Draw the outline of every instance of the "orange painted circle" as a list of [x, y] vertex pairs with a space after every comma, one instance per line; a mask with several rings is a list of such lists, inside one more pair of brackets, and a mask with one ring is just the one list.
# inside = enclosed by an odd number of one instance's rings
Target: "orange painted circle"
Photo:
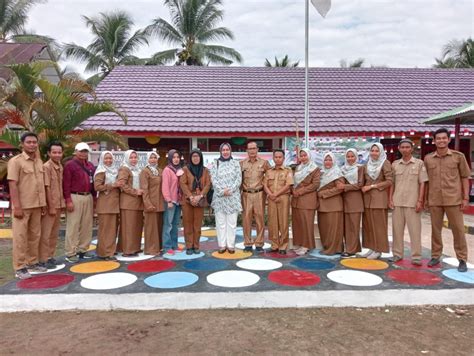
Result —
[[242, 259], [247, 258], [253, 255], [252, 252], [245, 252], [242, 250], [235, 250], [235, 253], [231, 254], [230, 253], [226, 251], [225, 253], [221, 254], [218, 253], [218, 251], [213, 252], [212, 255], [213, 257], [221, 259]]
[[213, 230], [205, 230], [201, 231], [201, 236], [210, 237], [217, 237], [217, 233], [215, 229], [211, 229]]
[[378, 260], [370, 260], [363, 258], [356, 258], [352, 259], [346, 259], [341, 261], [341, 264], [346, 267], [354, 269], [367, 270], [383, 270], [388, 268], [390, 266], [386, 262]]
[[105, 272], [109, 271], [114, 270], [120, 267], [120, 263], [112, 261], [96, 261], [94, 262], [90, 262], [78, 264], [71, 267], [70, 271], [75, 273], [88, 274]]

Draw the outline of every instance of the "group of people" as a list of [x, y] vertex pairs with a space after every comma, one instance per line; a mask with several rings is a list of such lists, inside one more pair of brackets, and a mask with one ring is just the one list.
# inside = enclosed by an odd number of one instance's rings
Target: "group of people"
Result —
[[[43, 164], [38, 152], [38, 136], [28, 131], [21, 136], [23, 152], [8, 162], [8, 176], [13, 214], [13, 266], [19, 279], [31, 278], [30, 271], [44, 272], [58, 265], [55, 254], [62, 209], [66, 207], [66, 260], [71, 263], [95, 257], [88, 252], [92, 236], [94, 204], [98, 219], [98, 241], [96, 255], [99, 259], [114, 260], [118, 251], [128, 258], [142, 252], [141, 241], [144, 234], [144, 253], [150, 255], [178, 253], [178, 229], [182, 216], [186, 255], [201, 253], [199, 243], [205, 207], [211, 206], [214, 212], [219, 254], [234, 253], [238, 214], [242, 213], [244, 251], [263, 251], [266, 224], [272, 252], [286, 255], [289, 245], [289, 228], [291, 215], [293, 248], [297, 255], [304, 255], [315, 248], [315, 217], [316, 213], [323, 255], [341, 254], [341, 258], [363, 257], [377, 259], [390, 250], [388, 238], [388, 208], [392, 209], [393, 251], [392, 263], [404, 258], [404, 228], [408, 226], [411, 248], [411, 263], [421, 266], [421, 211], [429, 208], [432, 225], [432, 258], [427, 265], [434, 266], [440, 263], [443, 248], [441, 235], [444, 213], [448, 216], [454, 239], [454, 248], [459, 262], [458, 271], [466, 271], [467, 247], [464, 231], [463, 212], [469, 201], [469, 185], [470, 169], [463, 154], [448, 148], [450, 137], [447, 129], [439, 129], [433, 134], [436, 151], [426, 156], [424, 162], [413, 157], [414, 142], [403, 138], [398, 146], [402, 157], [390, 164], [381, 143], [374, 143], [370, 148], [369, 159], [365, 165], [357, 164], [358, 154], [353, 148], [346, 151], [344, 165], [338, 166], [335, 155], [330, 152], [324, 154], [322, 168], [315, 164], [308, 149], [299, 149], [296, 170], [284, 166], [285, 152], [277, 148], [273, 153], [273, 166], [259, 156], [256, 142], [247, 143], [247, 158], [239, 162], [233, 159], [231, 145], [225, 142], [219, 147], [220, 155], [209, 168], [205, 167], [201, 151], [193, 148], [186, 165], [182, 165], [181, 154], [174, 149], [167, 153], [168, 164], [163, 170], [158, 167], [159, 153], [148, 152], [146, 167], [138, 167], [138, 153], [133, 150], [126, 151], [120, 167], [115, 164], [112, 152], [102, 151], [97, 168], [88, 159], [91, 148], [84, 142], [76, 144], [74, 157], [62, 167], [63, 145], [53, 141], [48, 148], [49, 160]], [[256, 226], [256, 236], [251, 235], [253, 222]], [[268, 202], [267, 220], [265, 224], [265, 209]], [[362, 246], [369, 251], [361, 255]], [[359, 236], [362, 226], [362, 241]]]

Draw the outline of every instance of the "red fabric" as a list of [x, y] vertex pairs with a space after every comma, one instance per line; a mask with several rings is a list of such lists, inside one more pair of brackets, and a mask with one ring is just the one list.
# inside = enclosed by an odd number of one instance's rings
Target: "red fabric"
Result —
[[89, 174], [79, 165], [81, 165], [86, 169], [91, 171], [92, 177], [96, 169], [91, 162], [86, 161], [85, 164], [79, 160], [74, 158], [65, 164], [64, 168], [63, 187], [63, 192], [66, 202], [71, 202], [71, 192], [90, 192], [94, 195], [93, 184], [90, 183], [90, 179]]

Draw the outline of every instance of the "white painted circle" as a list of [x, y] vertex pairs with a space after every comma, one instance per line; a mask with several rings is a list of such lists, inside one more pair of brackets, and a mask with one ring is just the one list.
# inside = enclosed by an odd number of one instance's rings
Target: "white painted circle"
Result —
[[[451, 257], [445, 257], [447, 258], [443, 258], [442, 261], [443, 262], [449, 265], [454, 267], [458, 267], [459, 263], [459, 261], [457, 258]], [[467, 262], [467, 268], [470, 269], [474, 269], [474, 264]]]
[[81, 286], [84, 288], [94, 290], [105, 290], [121, 288], [133, 284], [137, 280], [136, 276], [130, 273], [120, 272], [113, 272], [111, 273], [107, 273], [99, 274], [86, 278], [81, 281]]
[[[91, 244], [96, 245], [98, 244], [98, 239], [95, 239], [91, 241]], [[141, 245], [144, 245], [145, 241], [144, 237], [142, 237], [141, 240]]]
[[211, 230], [210, 229], [212, 228], [210, 227], [201, 227], [201, 231]]
[[381, 254], [381, 258], [392, 258], [393, 256], [393, 254], [391, 250], [389, 253], [383, 253]]
[[98, 244], [98, 240], [96, 239], [95, 239], [91, 241], [91, 244], [96, 245]]
[[334, 282], [350, 286], [355, 286], [366, 287], [379, 285], [383, 282], [382, 278], [374, 274], [366, 272], [361, 271], [349, 270], [338, 270], [327, 273], [327, 277]]
[[134, 257], [125, 257], [121, 254], [118, 254], [116, 257], [118, 261], [127, 262], [136, 261], [140, 261], [150, 259], [156, 256], [152, 255], [146, 255], [143, 253], [139, 253], [138, 256]]
[[57, 271], [63, 269], [65, 266], [65, 264], [61, 264], [59, 265], [58, 265], [54, 268], [53, 269], [49, 269], [45, 272], [28, 272], [32, 275], [43, 274]]
[[[240, 249], [242, 249], [242, 251], [245, 247], [244, 242], [240, 242], [235, 244], [235, 248]], [[264, 249], [269, 249], [271, 246], [271, 244], [265, 242], [263, 246]], [[256, 247], [254, 244], [253, 247], [254, 251], [256, 248]]]
[[246, 287], [251, 286], [257, 283], [261, 278], [256, 274], [251, 272], [245, 271], [225, 270], [227, 271], [222, 271], [213, 273], [207, 276], [207, 282], [214, 286], [232, 288]]
[[[199, 241], [202, 242], [206, 242], [210, 239], [208, 237], [202, 236], [201, 236]], [[178, 237], [178, 243], [185, 243], [185, 237]]]
[[252, 259], [246, 259], [238, 261], [236, 264], [238, 267], [249, 270], [262, 271], [274, 270], [279, 268], [282, 267], [282, 263], [274, 260], [268, 259], [254, 258], [250, 258]]

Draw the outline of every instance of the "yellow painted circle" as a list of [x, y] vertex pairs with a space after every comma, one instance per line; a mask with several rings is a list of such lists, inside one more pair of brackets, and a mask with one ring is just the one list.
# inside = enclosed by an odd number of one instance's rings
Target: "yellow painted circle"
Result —
[[71, 266], [70, 271], [76, 273], [88, 274], [104, 272], [114, 270], [120, 267], [120, 263], [112, 261], [97, 261], [93, 262], [89, 262]]
[[210, 237], [217, 237], [217, 233], [215, 229], [211, 229], [213, 230], [207, 230], [201, 231], [201, 236]]
[[0, 238], [12, 238], [12, 230], [10, 229], [0, 229]]
[[378, 260], [370, 260], [363, 258], [356, 258], [352, 259], [345, 259], [341, 261], [341, 264], [346, 267], [354, 269], [367, 270], [383, 270], [388, 268], [390, 266], [386, 262]]
[[88, 250], [86, 251], [92, 251], [96, 250], [97, 246], [92, 244], [90, 244]]
[[213, 252], [212, 255], [213, 257], [221, 259], [243, 259], [252, 256], [252, 253], [250, 252], [245, 252], [242, 250], [235, 250], [235, 253], [231, 254], [230, 253], [226, 251], [225, 253], [221, 254], [218, 253], [218, 251]]

